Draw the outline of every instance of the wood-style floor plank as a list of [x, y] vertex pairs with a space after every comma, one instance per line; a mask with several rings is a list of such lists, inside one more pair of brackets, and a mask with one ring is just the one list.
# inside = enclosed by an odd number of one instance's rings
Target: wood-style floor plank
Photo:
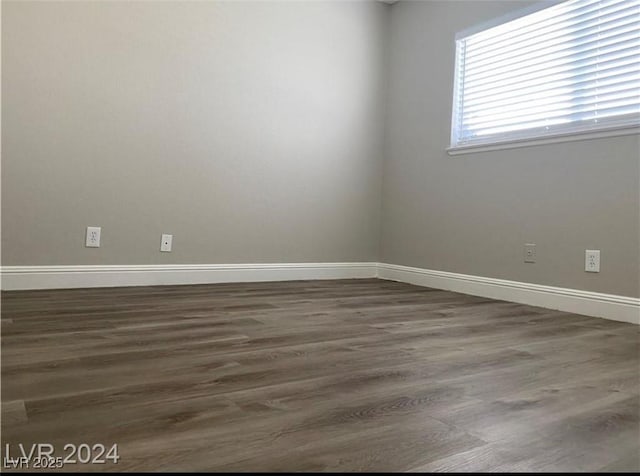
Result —
[[65, 465], [66, 471], [640, 471], [640, 344], [637, 326], [517, 304], [380, 280], [378, 279], [2, 292], [2, 443], [17, 453], [18, 444], [51, 443], [60, 456], [66, 443], [119, 444], [119, 463]]

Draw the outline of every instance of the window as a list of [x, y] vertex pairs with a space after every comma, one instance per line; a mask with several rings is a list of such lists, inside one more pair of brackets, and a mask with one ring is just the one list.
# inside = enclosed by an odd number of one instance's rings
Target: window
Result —
[[640, 0], [569, 0], [488, 29], [456, 39], [456, 63], [451, 142], [452, 149], [515, 142], [534, 139], [613, 129], [637, 133], [640, 122]]

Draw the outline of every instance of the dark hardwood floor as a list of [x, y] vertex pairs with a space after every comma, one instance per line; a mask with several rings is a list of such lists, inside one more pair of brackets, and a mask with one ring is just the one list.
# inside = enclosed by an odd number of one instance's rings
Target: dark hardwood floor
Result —
[[2, 441], [16, 456], [18, 444], [51, 443], [62, 456], [64, 443], [118, 445], [120, 460], [116, 465], [66, 465], [64, 470], [355, 471], [591, 471], [640, 470], [640, 372], [638, 326], [375, 279], [353, 280], [2, 292]]

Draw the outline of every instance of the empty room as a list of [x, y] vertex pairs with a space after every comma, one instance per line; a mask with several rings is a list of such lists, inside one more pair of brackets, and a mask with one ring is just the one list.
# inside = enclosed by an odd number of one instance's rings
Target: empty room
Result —
[[640, 0], [75, 0], [1, 0], [1, 472], [639, 472], [640, 463]]

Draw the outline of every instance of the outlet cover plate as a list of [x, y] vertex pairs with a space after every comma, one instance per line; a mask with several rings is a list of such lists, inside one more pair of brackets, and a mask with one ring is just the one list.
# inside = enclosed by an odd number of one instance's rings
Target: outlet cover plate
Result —
[[89, 226], [86, 230], [86, 236], [85, 247], [100, 247], [101, 227], [95, 227]]
[[585, 250], [585, 272], [600, 273], [600, 250]]

